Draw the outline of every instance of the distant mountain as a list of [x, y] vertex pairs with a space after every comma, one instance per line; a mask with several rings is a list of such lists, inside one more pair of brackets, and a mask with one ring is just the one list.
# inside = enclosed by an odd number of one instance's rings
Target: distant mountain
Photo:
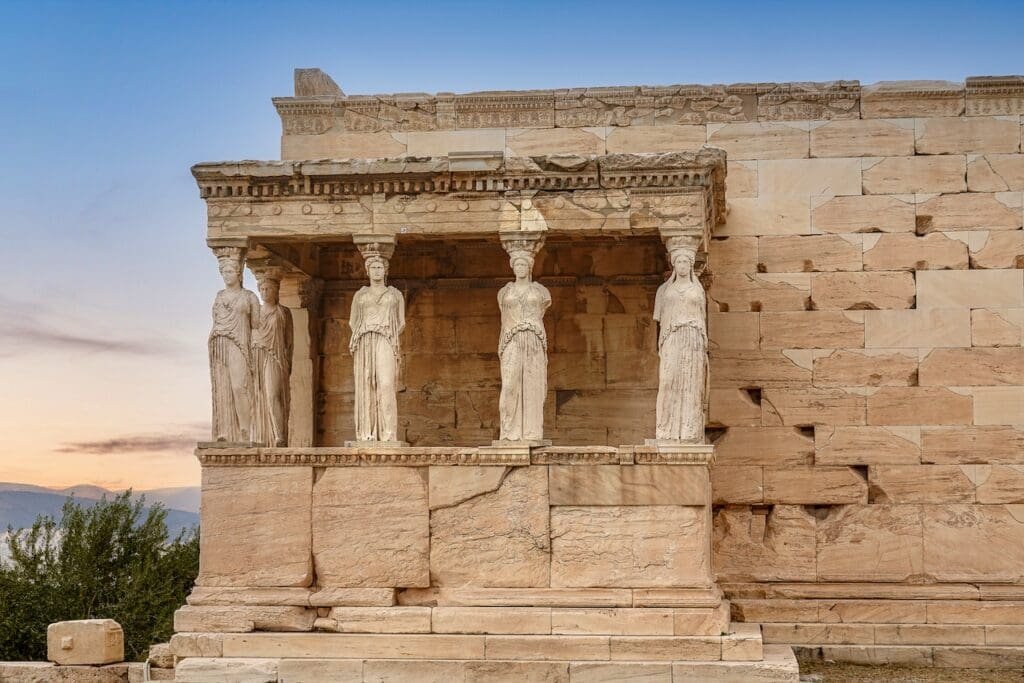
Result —
[[[0, 533], [5, 532], [8, 526], [19, 529], [31, 526], [39, 515], [44, 514], [59, 518], [63, 505], [68, 498], [73, 496], [78, 503], [84, 506], [92, 505], [105, 496], [112, 497], [116, 492], [89, 485], [80, 485], [58, 490], [29, 484], [9, 483], [0, 483]], [[136, 492], [136, 495], [143, 496], [146, 503], [162, 503], [167, 509], [167, 524], [170, 535], [175, 537], [181, 530], [198, 526], [199, 487], [179, 487]]]

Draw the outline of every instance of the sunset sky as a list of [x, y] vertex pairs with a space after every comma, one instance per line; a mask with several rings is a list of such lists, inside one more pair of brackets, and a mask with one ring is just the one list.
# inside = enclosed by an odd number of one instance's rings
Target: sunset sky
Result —
[[321, 67], [349, 94], [409, 91], [460, 91], [602, 85], [858, 79], [863, 83], [896, 79], [948, 79], [1024, 72], [1019, 2], [901, 2], [871, 3], [683, 2], [350, 3], [250, 2], [0, 2], [0, 141], [0, 269], [0, 480], [60, 486], [84, 483], [140, 489], [198, 484], [199, 469], [191, 453], [195, 440], [208, 438], [210, 408], [206, 345], [210, 304], [220, 284], [214, 259], [204, 244], [204, 210], [188, 167], [201, 160], [276, 159], [281, 126], [269, 98], [291, 94], [293, 67]]

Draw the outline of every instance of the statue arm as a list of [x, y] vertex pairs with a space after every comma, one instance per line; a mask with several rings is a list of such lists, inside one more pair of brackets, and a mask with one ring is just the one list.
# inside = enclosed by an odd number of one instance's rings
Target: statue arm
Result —
[[285, 333], [285, 352], [284, 356], [289, 372], [292, 366], [294, 346], [294, 331], [291, 310], [285, 306], [280, 306], [284, 313]]
[[404, 297], [398, 289], [392, 287], [393, 294], [397, 300], [397, 315], [398, 321], [397, 334], [401, 334], [404, 329], [406, 323], [405, 314], [405, 304]]
[[662, 284], [658, 289], [656, 293], [653, 315], [653, 319], [657, 322], [661, 321], [663, 310], [663, 297], [666, 284]]

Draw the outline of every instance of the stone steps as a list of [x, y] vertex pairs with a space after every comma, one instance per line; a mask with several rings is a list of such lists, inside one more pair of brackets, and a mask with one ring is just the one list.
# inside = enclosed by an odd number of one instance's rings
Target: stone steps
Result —
[[586, 661], [568, 657], [561, 659], [478, 659], [431, 657], [422, 659], [366, 658], [344, 658], [336, 656], [276, 657], [190, 657], [179, 661], [175, 680], [181, 683], [208, 683], [228, 681], [235, 683], [366, 683], [385, 680], [394, 683], [541, 683], [592, 683], [625, 680], [642, 680], [646, 683], [672, 683], [705, 681], [723, 683], [796, 683], [799, 679], [798, 665], [791, 649], [784, 646], [766, 646], [762, 661], [698, 661], [681, 659], [661, 661], [637, 660], [605, 661]]

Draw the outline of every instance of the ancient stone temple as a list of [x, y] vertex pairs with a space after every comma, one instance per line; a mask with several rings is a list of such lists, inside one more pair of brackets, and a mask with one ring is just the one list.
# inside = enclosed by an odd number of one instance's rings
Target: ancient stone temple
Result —
[[[796, 681], [793, 645], [851, 661], [963, 665], [1022, 661], [1024, 618], [1024, 157], [1021, 153], [1024, 78], [970, 78], [966, 84], [925, 82], [633, 87], [467, 94], [348, 96], [322, 71], [297, 70], [294, 96], [274, 100], [282, 121], [282, 160], [200, 163], [192, 169], [208, 209], [207, 240], [226, 285], [215, 297], [209, 344], [214, 434], [196, 450], [203, 467], [201, 570], [196, 587], [174, 622], [178, 680], [298, 681]], [[246, 268], [255, 276], [260, 296], [247, 287]]]

